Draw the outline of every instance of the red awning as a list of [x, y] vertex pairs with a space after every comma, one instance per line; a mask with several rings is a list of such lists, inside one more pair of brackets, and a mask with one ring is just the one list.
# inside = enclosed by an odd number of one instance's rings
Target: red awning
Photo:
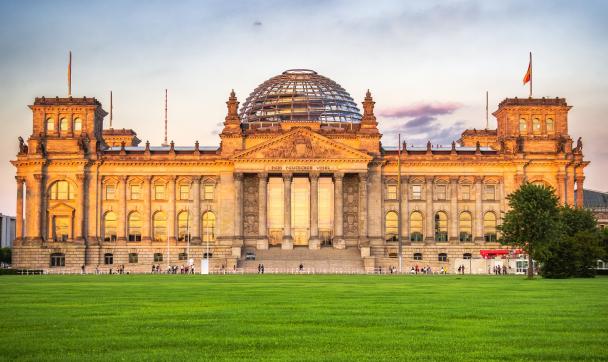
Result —
[[512, 250], [506, 249], [498, 249], [490, 250], [492, 249], [489, 249], [485, 250], [480, 250], [480, 255], [485, 258], [490, 257], [501, 255], [516, 254], [521, 254], [524, 252], [520, 249], [516, 249]]

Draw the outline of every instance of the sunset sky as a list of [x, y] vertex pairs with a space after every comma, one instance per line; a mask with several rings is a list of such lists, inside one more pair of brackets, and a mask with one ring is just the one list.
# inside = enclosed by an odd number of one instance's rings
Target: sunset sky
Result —
[[[450, 144], [466, 128], [485, 128], [485, 91], [489, 91], [490, 113], [506, 97], [528, 97], [528, 87], [521, 85], [531, 50], [534, 57], [534, 97], [565, 97], [571, 106], [568, 129], [573, 139], [583, 137], [585, 159], [592, 161], [586, 172], [585, 187], [608, 192], [608, 129], [605, 125], [608, 112], [608, 2], [580, 1], [232, 1], [0, 1], [0, 121], [3, 125], [0, 141], [0, 213], [15, 215], [15, 170], [8, 161], [16, 157], [19, 135], [27, 139], [31, 133], [31, 112], [27, 107], [36, 96], [67, 96], [66, 72], [69, 49], [73, 52], [72, 88], [74, 96], [97, 97], [108, 111], [110, 89], [114, 96], [114, 128], [133, 128], [141, 139], [155, 145], [162, 143], [164, 88], [169, 90], [169, 139], [180, 145], [219, 145], [218, 131], [226, 112], [225, 101], [233, 87], [241, 103], [260, 82], [291, 68], [311, 68], [341, 84], [359, 105], [369, 87], [374, 98], [384, 145], [395, 145], [398, 131], [411, 144], [423, 145], [429, 139], [435, 144]], [[490, 118], [490, 128], [495, 127], [495, 119]]]

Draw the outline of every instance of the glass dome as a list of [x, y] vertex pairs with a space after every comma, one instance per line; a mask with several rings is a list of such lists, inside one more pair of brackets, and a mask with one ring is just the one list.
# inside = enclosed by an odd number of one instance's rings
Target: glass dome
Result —
[[345, 122], [354, 123], [360, 122], [361, 118], [358, 107], [351, 97], [340, 85], [328, 78], [320, 75], [311, 70], [301, 69], [292, 69], [269, 79], [257, 87], [244, 102], [239, 115], [243, 123], [298, 121], [309, 121], [325, 123]]

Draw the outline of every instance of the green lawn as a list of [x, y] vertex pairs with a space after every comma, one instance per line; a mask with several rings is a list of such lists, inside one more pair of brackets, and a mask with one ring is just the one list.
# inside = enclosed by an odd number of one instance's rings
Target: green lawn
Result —
[[608, 360], [608, 278], [528, 281], [520, 277], [474, 276], [370, 276], [248, 275], [242, 276], [124, 275], [95, 276], [0, 276], [1, 303], [0, 359], [5, 360], [224, 360], [248, 359], [291, 360], [440, 360]]

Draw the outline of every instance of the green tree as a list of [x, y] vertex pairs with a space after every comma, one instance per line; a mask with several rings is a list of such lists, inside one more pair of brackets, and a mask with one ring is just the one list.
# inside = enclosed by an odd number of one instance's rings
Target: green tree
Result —
[[578, 233], [572, 238], [574, 245], [574, 276], [581, 277], [595, 277], [596, 273], [597, 260], [602, 257], [603, 251], [601, 246], [602, 242], [601, 238], [598, 232], [594, 231], [583, 231]]
[[528, 278], [532, 279], [534, 274], [532, 259], [543, 260], [551, 241], [558, 239], [560, 235], [560, 213], [558, 205], [559, 201], [552, 188], [528, 183], [524, 183], [519, 189], [507, 196], [510, 209], [506, 214], [500, 227], [502, 243], [521, 248], [528, 254]]
[[576, 235], [577, 233], [586, 231], [593, 232], [597, 231], [597, 222], [595, 217], [591, 211], [583, 208], [573, 208], [567, 205], [560, 208], [560, 217], [562, 224], [562, 230], [565, 235], [572, 237]]

